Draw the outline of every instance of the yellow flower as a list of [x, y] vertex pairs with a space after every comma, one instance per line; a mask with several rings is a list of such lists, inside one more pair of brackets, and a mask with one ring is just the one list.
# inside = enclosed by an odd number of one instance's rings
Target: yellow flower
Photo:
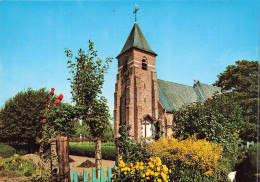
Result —
[[162, 180], [161, 179], [157, 179], [157, 182], [162, 182]]
[[160, 174], [158, 172], [154, 172], [154, 176], [156, 177]]
[[4, 158], [0, 156], [0, 159]]
[[166, 174], [162, 172], [161, 171], [161, 175], [164, 181], [166, 180]]
[[151, 178], [148, 177], [145, 179], [149, 180]]
[[171, 169], [170, 168], [169, 173], [171, 173]]
[[142, 178], [145, 178], [145, 174], [142, 174]]
[[14, 153], [14, 157], [17, 157], [19, 155], [15, 154]]
[[212, 176], [213, 175], [213, 171], [211, 170], [208, 171], [204, 173], [206, 176]]

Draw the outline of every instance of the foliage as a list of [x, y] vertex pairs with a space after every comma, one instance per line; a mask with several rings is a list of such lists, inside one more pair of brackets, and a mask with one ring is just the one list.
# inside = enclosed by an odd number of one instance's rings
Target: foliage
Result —
[[19, 155], [14, 155], [13, 157], [4, 159], [5, 158], [0, 159], [0, 176], [16, 177], [21, 176], [31, 176], [36, 173], [37, 166], [33, 162], [32, 160], [28, 159], [24, 159], [18, 156]]
[[[74, 155], [90, 157], [95, 157], [95, 148], [94, 143], [86, 142], [82, 143], [74, 142], [76, 143], [70, 142], [69, 145], [69, 149], [70, 155]], [[102, 143], [101, 150], [102, 155], [102, 159], [111, 160], [115, 160], [115, 148], [114, 143], [110, 142], [112, 143]]]
[[249, 139], [248, 138], [247, 132], [255, 133], [255, 127], [249, 124], [243, 119], [242, 108], [234, 101], [234, 97], [236, 97], [236, 93], [228, 92], [230, 93], [225, 93], [216, 95], [211, 99], [206, 100], [203, 104], [199, 102], [184, 107], [175, 113], [175, 121], [178, 125], [173, 130], [178, 134], [176, 135], [184, 138], [184, 139], [191, 135], [196, 135], [198, 139], [203, 139], [205, 138], [210, 141], [215, 142], [221, 143], [224, 149], [224, 153], [223, 155], [227, 158], [234, 159], [229, 161], [230, 167], [232, 168], [242, 159], [243, 155], [243, 151], [239, 151], [238, 144], [238, 139], [240, 138], [243, 140]]
[[37, 151], [39, 147], [36, 141], [36, 138], [41, 136], [41, 130], [43, 123], [39, 122], [43, 116], [42, 117], [41, 111], [44, 110], [46, 104], [48, 100], [49, 95], [45, 88], [40, 89], [35, 91], [30, 88], [25, 91], [18, 92], [14, 97], [9, 99], [1, 110], [0, 113], [0, 142], [6, 143], [12, 146], [18, 150], [20, 149], [24, 149], [32, 153]]
[[73, 127], [75, 131], [75, 133], [72, 138], [78, 138], [82, 137], [83, 139], [86, 138], [93, 138], [92, 134], [91, 136], [90, 128], [85, 121], [84, 123], [82, 119], [81, 121], [81, 125], [79, 121], [77, 121], [75, 122]]
[[255, 89], [257, 89], [258, 73], [258, 61], [251, 61], [244, 60], [240, 61], [235, 61], [236, 65], [229, 65], [224, 72], [219, 74], [218, 76], [218, 80], [213, 84], [216, 86], [221, 87], [224, 92], [228, 91], [239, 92], [249, 92], [253, 94], [257, 94]]
[[149, 159], [151, 155], [148, 149], [147, 147], [146, 149], [147, 144], [146, 143], [140, 144], [142, 143], [138, 143], [134, 140], [129, 138], [129, 131], [131, 128], [131, 126], [127, 125], [121, 125], [119, 128], [119, 137], [117, 137], [117, 139], [119, 150], [119, 155], [121, 155], [123, 159], [126, 163], [135, 163], [138, 161], [148, 162]]
[[[257, 171], [257, 164], [258, 166], [258, 170], [260, 166], [259, 155], [257, 158], [257, 150], [260, 151], [260, 144], [258, 143], [248, 149], [246, 156], [243, 161], [238, 164], [235, 169], [236, 169], [237, 173], [236, 176], [236, 180], [237, 182], [252, 181], [257, 181], [256, 177]], [[258, 180], [260, 180], [260, 178], [258, 175]]]
[[159, 139], [159, 140], [150, 144], [150, 146], [153, 150], [153, 153], [157, 155], [161, 158], [163, 163], [167, 165], [167, 167], [173, 171], [170, 175], [170, 180], [173, 181], [223, 181], [227, 180], [222, 176], [227, 176], [227, 173], [225, 173], [225, 167], [221, 165], [224, 161], [222, 157], [223, 148], [219, 144], [206, 141], [207, 139], [199, 140], [194, 136], [193, 137], [189, 137], [185, 140], [172, 138], [163, 139]]
[[1, 143], [0, 144], [0, 157], [7, 158], [13, 156], [16, 152], [16, 150], [12, 147], [8, 145]]
[[244, 138], [248, 141], [252, 140], [256, 141], [256, 134], [257, 112], [257, 104], [259, 100], [258, 97], [258, 70], [259, 66], [258, 61], [251, 61], [243, 60], [241, 61], [236, 61], [236, 65], [232, 65], [228, 66], [224, 72], [218, 75], [218, 79], [213, 85], [217, 86], [221, 88], [223, 92], [232, 92], [236, 94], [233, 99], [242, 109], [242, 115], [243, 115], [242, 119], [246, 123], [248, 123], [247, 128], [252, 128], [252, 130], [248, 130], [244, 135]]
[[79, 115], [80, 111], [80, 109], [75, 106], [65, 103], [62, 103], [58, 105], [54, 105], [48, 109], [46, 113], [45, 112], [46, 124], [46, 130], [49, 136], [50, 139], [59, 135], [62, 135], [70, 137], [74, 134], [75, 134], [74, 126], [75, 120]]
[[124, 163], [124, 162], [120, 157], [119, 162], [119, 166], [115, 168], [115, 172], [113, 177], [113, 181], [117, 182], [125, 181], [146, 182], [155, 182], [153, 181], [160, 182], [165, 181], [165, 182], [169, 181], [169, 175], [172, 171], [168, 169], [166, 165], [162, 165], [161, 159], [158, 157], [153, 157], [148, 159], [150, 160], [146, 163], [145, 163], [141, 161], [134, 163]]
[[109, 67], [109, 63], [111, 62], [112, 58], [106, 58], [105, 62], [101, 59], [97, 57], [97, 51], [93, 49], [94, 43], [89, 40], [89, 49], [86, 53], [81, 48], [78, 52], [78, 56], [75, 57], [75, 60], [72, 61], [73, 55], [71, 50], [64, 50], [68, 58], [68, 67], [72, 76], [71, 78], [67, 78], [71, 81], [72, 94], [72, 98], [76, 105], [84, 108], [82, 115], [86, 116], [85, 119], [91, 130], [92, 136], [97, 137], [103, 137], [104, 133], [107, 128], [110, 117], [106, 99], [98, 96], [103, 92], [101, 91], [104, 81], [104, 75], [107, 71]]

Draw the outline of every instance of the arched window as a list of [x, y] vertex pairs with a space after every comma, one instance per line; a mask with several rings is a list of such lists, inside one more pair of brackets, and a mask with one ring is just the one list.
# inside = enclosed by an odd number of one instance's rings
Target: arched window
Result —
[[143, 70], [147, 70], [147, 59], [144, 57], [142, 60], [142, 68]]

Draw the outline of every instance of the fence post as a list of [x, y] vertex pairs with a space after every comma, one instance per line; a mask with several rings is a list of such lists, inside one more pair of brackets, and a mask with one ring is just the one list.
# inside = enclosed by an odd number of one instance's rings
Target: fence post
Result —
[[101, 139], [97, 138], [95, 142], [95, 160], [96, 174], [97, 178], [100, 178], [100, 174], [101, 160], [102, 156], [101, 155]]
[[57, 147], [57, 138], [54, 138], [50, 140], [51, 144], [51, 169], [52, 181], [55, 181], [58, 176], [59, 172], [58, 160]]
[[59, 176], [61, 181], [64, 182], [70, 182], [70, 174], [69, 157], [69, 151], [68, 138], [64, 136], [60, 136], [58, 137], [57, 146], [58, 150], [59, 168]]

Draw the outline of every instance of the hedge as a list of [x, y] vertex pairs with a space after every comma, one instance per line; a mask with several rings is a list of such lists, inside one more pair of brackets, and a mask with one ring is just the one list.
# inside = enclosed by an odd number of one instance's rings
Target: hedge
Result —
[[[74, 155], [90, 157], [94, 158], [95, 156], [95, 148], [94, 144], [70, 143], [69, 145], [70, 155]], [[101, 151], [102, 155], [102, 159], [109, 160], [115, 160], [115, 146], [108, 146], [112, 144], [107, 145], [103, 145], [103, 142], [102, 144]]]

